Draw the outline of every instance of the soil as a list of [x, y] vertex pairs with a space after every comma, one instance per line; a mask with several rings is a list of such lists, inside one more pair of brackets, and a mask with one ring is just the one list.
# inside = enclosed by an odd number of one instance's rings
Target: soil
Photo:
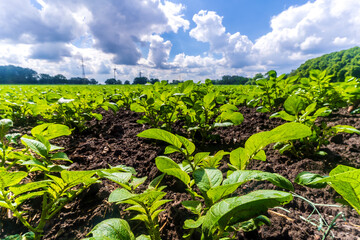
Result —
[[[88, 123], [88, 129], [81, 133], [74, 133], [70, 136], [57, 140], [56, 144], [64, 147], [69, 157], [73, 162], [70, 170], [86, 170], [104, 168], [123, 164], [135, 168], [137, 172], [137, 177], [148, 177], [146, 184], [160, 174], [155, 165], [155, 157], [163, 154], [166, 144], [137, 137], [136, 135], [149, 127], [136, 123], [139, 118], [139, 114], [126, 110], [121, 110], [115, 115], [111, 112], [101, 111], [104, 116], [102, 121], [92, 121]], [[238, 239], [322, 239], [326, 228], [325, 224], [321, 229], [309, 223], [311, 219], [319, 220], [320, 216], [307, 201], [301, 198], [305, 198], [316, 204], [337, 204], [334, 200], [340, 196], [330, 187], [323, 189], [311, 189], [294, 184], [295, 192], [299, 197], [294, 197], [293, 201], [282, 208], [275, 208], [269, 211], [267, 215], [271, 221], [271, 226], [263, 226], [252, 232], [238, 234]], [[110, 193], [119, 186], [105, 179], [102, 183], [95, 184], [72, 203], [68, 204], [62, 211], [45, 226], [45, 234], [44, 239], [57, 240], [82, 239], [98, 223], [105, 219], [119, 217], [127, 219], [131, 217], [131, 213], [123, 211], [125, 206], [110, 204], [107, 200]], [[281, 155], [270, 146], [266, 147], [267, 162], [254, 161], [247, 168], [277, 173], [287, 178], [293, 182], [298, 173], [305, 171], [327, 175], [336, 165], [341, 164], [360, 168], [360, 136], [353, 134], [341, 133], [331, 139], [330, 144], [320, 150], [327, 152], [326, 156], [320, 156], [304, 153], [303, 157], [299, 158], [293, 156]], [[240, 109], [244, 116], [244, 122], [238, 126], [218, 129], [213, 133], [218, 135], [219, 139], [202, 144], [197, 143], [197, 151], [209, 151], [213, 154], [219, 150], [230, 151], [244, 145], [246, 139], [255, 133], [272, 129], [285, 122], [278, 119], [269, 119], [269, 114], [263, 113], [258, 113], [253, 109], [242, 107]], [[190, 199], [182, 184], [171, 177], [167, 176], [162, 183], [168, 186], [166, 198], [174, 200], [165, 205], [166, 211], [161, 214], [159, 219], [162, 239], [181, 239], [185, 232], [182, 228], [184, 222], [191, 214], [181, 206], [181, 202]], [[360, 219], [358, 214], [349, 207], [317, 206], [318, 210], [327, 223], [331, 222], [338, 213], [342, 212], [342, 216], [337, 219], [333, 228], [327, 239], [359, 239], [360, 233]], [[343, 124], [353, 126], [360, 129], [359, 115], [349, 115], [345, 109], [341, 109], [325, 119], [331, 125]], [[13, 218], [9, 218], [4, 213], [0, 218], [0, 238], [8, 235], [27, 232], [25, 228]], [[258, 182], [252, 182], [242, 186], [238, 194], [244, 194], [257, 189], [276, 189], [270, 183]], [[144, 228], [136, 222], [129, 221], [135, 233], [145, 232]], [[174, 129], [181, 134], [185, 133], [179, 125]], [[225, 157], [221, 168], [225, 170], [228, 157]], [[194, 235], [193, 239], [199, 239], [199, 235]], [[174, 155], [175, 160], [180, 161], [179, 157]], [[33, 201], [32, 206], [40, 205]], [[23, 128], [24, 132], [30, 128]]]

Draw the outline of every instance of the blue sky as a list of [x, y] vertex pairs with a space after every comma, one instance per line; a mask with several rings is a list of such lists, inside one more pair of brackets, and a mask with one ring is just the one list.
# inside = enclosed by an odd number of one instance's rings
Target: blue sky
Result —
[[192, 79], [200, 82], [207, 78], [219, 79], [224, 75], [254, 76], [258, 72], [264, 73], [272, 69], [282, 73], [290, 72], [308, 59], [332, 52], [360, 45], [360, 1], [355, 0], [223, 0], [78, 0], [14, 0], [0, 2], [0, 8], [4, 10], [0, 12], [0, 65], [15, 65], [32, 68], [39, 73], [47, 73], [53, 75], [60, 73], [68, 77], [81, 76], [81, 59], [84, 59], [86, 76], [102, 82], [113, 76], [113, 68], [116, 67], [118, 80], [131, 80], [141, 72], [144, 76], [162, 79]]

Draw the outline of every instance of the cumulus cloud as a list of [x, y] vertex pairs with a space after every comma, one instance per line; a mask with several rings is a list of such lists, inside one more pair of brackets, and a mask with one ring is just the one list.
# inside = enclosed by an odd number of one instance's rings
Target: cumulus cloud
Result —
[[167, 68], [169, 67], [167, 63], [167, 62], [169, 58], [170, 52], [172, 45], [170, 41], [169, 40], [165, 41], [164, 40], [163, 38], [157, 35], [155, 35], [150, 37], [150, 44], [148, 56], [147, 61], [150, 65], [150, 66], [158, 68]]
[[225, 28], [222, 23], [222, 18], [213, 11], [207, 11], [201, 10], [199, 13], [194, 15], [193, 21], [198, 25], [189, 32], [190, 36], [201, 42], [208, 42], [210, 45], [210, 53], [220, 53], [226, 61], [225, 61], [228, 66], [233, 67], [243, 67], [252, 63], [249, 57], [253, 46], [253, 44], [248, 38], [248, 37], [237, 32], [233, 34], [227, 33]]
[[360, 44], [360, 2], [356, 0], [346, 0], [342, 1], [332, 0], [318, 0], [313, 2], [309, 2], [303, 5], [291, 7], [271, 19], [271, 25], [272, 31], [256, 40], [254, 46], [257, 56], [261, 59], [262, 63], [280, 67], [289, 64], [289, 60], [293, 65], [312, 57], [331, 52], [355, 46]]
[[[314, 0], [302, 5], [290, 7], [272, 18], [270, 22], [271, 31], [257, 39], [251, 39], [239, 32], [229, 32], [221, 21], [228, 16], [221, 16], [213, 11], [201, 10], [192, 17], [195, 27], [189, 30], [190, 23], [183, 15], [186, 6], [169, 0], [77, 0], [13, 0], [11, 1], [0, 1], [0, 16], [0, 64], [16, 64], [50, 74], [55, 74], [62, 70], [65, 76], [81, 76], [81, 57], [84, 57], [86, 73], [105, 78], [111, 77], [113, 66], [117, 67], [119, 75], [126, 79], [131, 79], [141, 71], [152, 77], [173, 79], [171, 76], [186, 75], [193, 79], [198, 75], [217, 78], [216, 74], [250, 74], [275, 69], [282, 73], [295, 68], [306, 59], [334, 51], [345, 49], [360, 44], [360, 2], [356, 0]], [[178, 53], [173, 58], [171, 51], [176, 42], [171, 42], [164, 33], [177, 33], [181, 30], [185, 31], [194, 39], [209, 47], [204, 53], [194, 56], [190, 52]], [[59, 63], [51, 65], [55, 61]]]
[[[189, 21], [184, 19], [182, 13], [185, 6], [168, 1], [154, 0], [106, 0], [94, 0], [90, 1], [84, 0], [75, 1], [67, 0], [44, 0], [31, 3], [31, 1], [14, 0], [12, 1], [0, 1], [0, 8], [7, 11], [0, 11], [0, 38], [13, 43], [35, 44], [32, 57], [44, 59], [48, 56], [50, 61], [56, 59], [55, 50], [49, 48], [39, 49], [36, 44], [46, 44], [55, 43], [62, 46], [57, 56], [68, 56], [61, 53], [66, 43], [80, 44], [86, 40], [82, 47], [94, 47], [106, 53], [113, 55], [113, 62], [117, 64], [136, 65], [142, 56], [138, 45], [143, 45], [142, 39], [170, 31], [177, 32], [181, 27], [185, 30], [189, 28]], [[160, 62], [159, 58], [166, 60], [166, 52], [159, 46], [160, 42], [156, 40], [149, 40], [151, 54], [150, 59], [155, 66], [164, 67], [164, 62]], [[171, 43], [162, 40], [161, 44], [170, 52]], [[90, 35], [93, 41], [88, 41]]]
[[70, 57], [71, 55], [71, 51], [70, 47], [65, 44], [61, 43], [50, 43], [52, 42], [48, 43], [37, 44], [32, 48], [30, 58], [37, 59], [41, 59], [51, 61], [60, 61], [65, 57]]

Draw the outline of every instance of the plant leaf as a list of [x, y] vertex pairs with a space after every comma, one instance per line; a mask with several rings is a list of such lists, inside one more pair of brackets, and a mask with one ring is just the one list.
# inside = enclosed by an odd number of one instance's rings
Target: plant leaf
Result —
[[92, 234], [95, 239], [102, 239], [115, 240], [122, 239], [135, 240], [134, 234], [132, 232], [129, 225], [125, 220], [115, 218], [111, 218], [101, 222], [94, 227], [90, 233]]
[[165, 130], [152, 128], [153, 129], [148, 129], [142, 132], [137, 135], [139, 137], [154, 139], [164, 141], [178, 148], [181, 148], [182, 144], [180, 140], [173, 134]]
[[223, 200], [213, 205], [208, 211], [205, 216], [202, 226], [202, 230], [204, 239], [214, 239], [214, 233], [217, 228], [224, 230], [226, 226], [232, 225], [238, 222], [242, 222], [258, 216], [266, 212], [268, 208], [271, 208], [276, 206], [285, 204], [292, 200], [292, 195], [289, 193], [279, 191], [271, 190], [258, 190], [242, 196], [229, 198]]
[[189, 175], [180, 168], [180, 166], [171, 159], [167, 157], [163, 156], [160, 156], [155, 159], [156, 165], [159, 170], [160, 171], [166, 174], [173, 176], [177, 178], [183, 182], [187, 185], [190, 183], [190, 179]]
[[265, 172], [257, 170], [238, 170], [229, 175], [227, 179], [223, 181], [223, 185], [238, 183], [242, 184], [249, 181], [253, 180], [260, 181], [268, 181], [277, 186], [291, 191], [295, 191], [294, 190], [292, 183], [281, 175], [275, 173]]
[[196, 185], [198, 186], [201, 191], [205, 192], [212, 188], [220, 185], [222, 181], [223, 177], [222, 178], [222, 173], [219, 169], [213, 168], [200, 168], [196, 170], [195, 170], [193, 174], [193, 176], [195, 180]]

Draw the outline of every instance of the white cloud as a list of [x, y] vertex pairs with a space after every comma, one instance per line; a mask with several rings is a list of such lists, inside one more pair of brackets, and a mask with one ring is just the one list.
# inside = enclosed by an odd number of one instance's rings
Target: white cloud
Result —
[[303, 61], [307, 60], [310, 57], [318, 56], [323, 54], [348, 48], [360, 44], [360, 2], [356, 0], [346, 0], [342, 1], [332, 0], [318, 0], [299, 6], [291, 7], [278, 15], [273, 17], [271, 21], [272, 31], [256, 40], [254, 46], [256, 57], [260, 59], [263, 64], [273, 63], [273, 67], [283, 68], [283, 65], [288, 72], [290, 64], [294, 68]]
[[[115, 65], [121, 80], [132, 79], [141, 71], [147, 76], [163, 79], [183, 78], [204, 79], [205, 77], [220, 78], [222, 74], [251, 74], [275, 69], [281, 72], [288, 72], [309, 58], [334, 51], [345, 49], [360, 44], [360, 0], [315, 0], [299, 6], [292, 6], [272, 18], [270, 23], [271, 31], [257, 39], [251, 39], [239, 32], [228, 32], [222, 21], [229, 16], [220, 16], [214, 11], [201, 10], [192, 17], [196, 27], [189, 30], [190, 23], [183, 14], [187, 6], [167, 0], [77, 0], [37, 0], [38, 5], [32, 5], [30, 0], [14, 0], [10, 1], [0, 1], [0, 9], [7, 9], [0, 12], [0, 65], [14, 64], [32, 68], [40, 73], [57, 74], [61, 70], [66, 77], [81, 76], [81, 55], [84, 59], [86, 74], [101, 81], [112, 76]], [[192, 38], [209, 45], [209, 49], [200, 55], [192, 56], [190, 52], [179, 53], [172, 59], [170, 54], [175, 41], [171, 43], [164, 33], [177, 33], [182, 30], [187, 31]]]
[[225, 61], [222, 61], [223, 64], [226, 64], [231, 67], [243, 67], [252, 63], [249, 57], [253, 46], [253, 44], [248, 38], [248, 37], [237, 32], [233, 34], [227, 33], [225, 28], [222, 24], [222, 18], [213, 11], [207, 11], [201, 10], [199, 13], [194, 15], [193, 19], [197, 26], [190, 31], [189, 35], [199, 41], [206, 42], [210, 43], [210, 54], [215, 53], [221, 53]]

